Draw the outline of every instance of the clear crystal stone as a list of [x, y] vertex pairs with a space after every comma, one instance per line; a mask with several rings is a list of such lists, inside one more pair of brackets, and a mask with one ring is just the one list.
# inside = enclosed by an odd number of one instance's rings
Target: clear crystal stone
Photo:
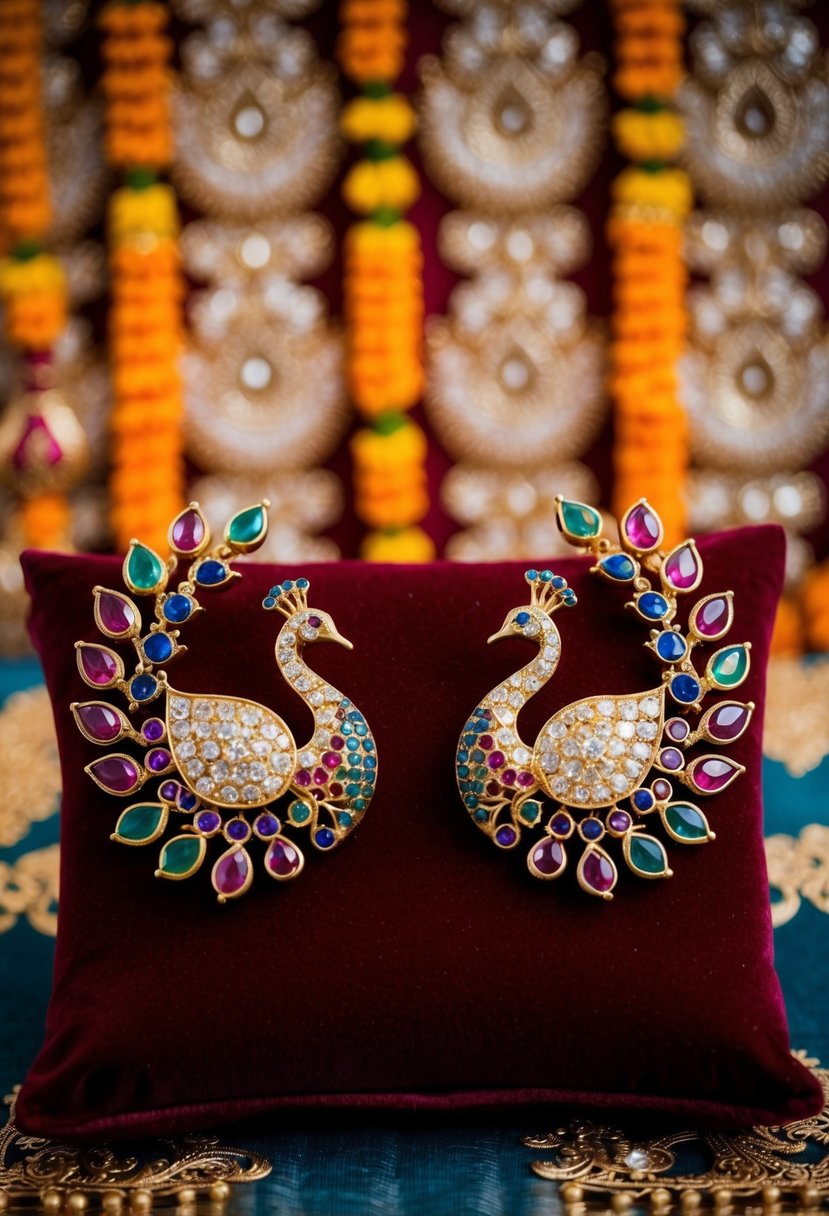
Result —
[[548, 729], [548, 735], [553, 738], [563, 738], [567, 732], [564, 724], [560, 721], [556, 721], [551, 724]]
[[272, 753], [271, 758], [271, 766], [274, 771], [281, 774], [285, 774], [291, 771], [292, 767], [292, 760], [289, 755], [278, 753]]
[[206, 700], [199, 700], [195, 702], [194, 711], [194, 715], [197, 719], [208, 720], [212, 717], [212, 707], [210, 702]]
[[636, 728], [636, 732], [640, 738], [647, 739], [651, 739], [655, 738], [657, 731], [657, 727], [655, 723], [651, 722], [639, 722]]
[[543, 771], [547, 773], [551, 773], [556, 771], [559, 765], [559, 758], [558, 753], [551, 751], [543, 751], [540, 756], [540, 764]]
[[246, 725], [254, 725], [259, 722], [262, 715], [260, 708], [250, 705], [246, 705], [241, 709], [240, 716], [241, 721]]
[[293, 646], [296, 641], [296, 634], [290, 630], [285, 630], [280, 636], [283, 643], [288, 646]]
[[236, 707], [232, 701], [220, 701], [218, 704], [218, 715], [220, 720], [225, 721], [231, 721], [235, 716]]
[[516, 747], [513, 752], [513, 759], [514, 763], [522, 767], [528, 765], [531, 759], [531, 754], [529, 750], [524, 747]]
[[194, 731], [199, 738], [209, 738], [214, 732], [214, 725], [209, 721], [199, 721], [195, 723]]
[[577, 778], [581, 776], [583, 767], [581, 761], [577, 759], [572, 759], [565, 762], [563, 769], [564, 775], [571, 779]]
[[220, 789], [219, 798], [225, 803], [235, 803], [238, 798], [238, 792], [234, 786], [226, 785]]
[[643, 714], [648, 717], [654, 717], [658, 715], [660, 710], [660, 703], [658, 699], [653, 697], [649, 697], [643, 699], [640, 703], [640, 709]]
[[325, 699], [331, 702], [341, 700], [340, 694], [337, 689], [330, 685], [327, 685], [324, 691]]
[[220, 723], [216, 728], [215, 732], [218, 737], [224, 739], [230, 739], [234, 737], [236, 733], [236, 728], [234, 723]]
[[594, 711], [591, 705], [587, 704], [580, 704], [576, 711], [578, 719], [582, 721], [588, 721], [594, 717]]
[[273, 740], [279, 732], [277, 725], [271, 721], [265, 721], [260, 728], [260, 734], [263, 739], [268, 740]]
[[563, 741], [562, 750], [563, 754], [568, 757], [574, 757], [578, 755], [579, 751], [579, 746], [575, 739], [568, 738]]
[[237, 739], [227, 744], [224, 748], [224, 754], [228, 760], [234, 761], [242, 759], [247, 753], [247, 748], [245, 744]]
[[205, 764], [200, 758], [194, 758], [184, 766], [184, 770], [188, 777], [192, 779], [199, 777], [205, 770]]
[[271, 749], [270, 745], [267, 740], [261, 738], [254, 741], [251, 746], [251, 749], [254, 754], [258, 756], [264, 756], [268, 755]]
[[650, 1155], [644, 1149], [634, 1148], [624, 1157], [624, 1163], [629, 1169], [637, 1171], [645, 1171], [651, 1163]]
[[250, 802], [254, 802], [260, 800], [262, 796], [262, 792], [259, 786], [252, 784], [245, 784], [241, 792], [243, 800]]
[[493, 703], [498, 704], [503, 703], [506, 699], [507, 693], [505, 688], [499, 686], [491, 695], [491, 699]]
[[216, 759], [220, 753], [220, 749], [217, 743], [212, 740], [208, 740], [201, 746], [201, 754], [204, 759], [209, 760]]
[[195, 789], [198, 794], [205, 795], [209, 795], [214, 788], [214, 781], [210, 778], [206, 776], [201, 776], [196, 782]]
[[555, 645], [546, 645], [542, 652], [543, 658], [552, 661], [556, 660], [558, 653], [558, 646], [554, 644]]
[[546, 660], [542, 659], [537, 662], [536, 666], [538, 671], [544, 676], [549, 675], [553, 668], [553, 664]]
[[262, 781], [267, 775], [267, 767], [259, 761], [251, 763], [249, 771], [250, 776], [253, 781]]
[[644, 743], [638, 741], [633, 743], [631, 750], [632, 755], [640, 759], [647, 759], [650, 754], [651, 749]]
[[614, 773], [610, 778], [610, 787], [617, 793], [622, 793], [628, 788], [629, 782], [628, 778], [620, 773]]
[[226, 779], [230, 771], [228, 763], [224, 760], [219, 760], [211, 766], [210, 775], [216, 780], [220, 781]]
[[629, 778], [635, 778], [639, 776], [642, 766], [632, 759], [625, 759], [622, 764], [623, 771]]
[[183, 720], [177, 720], [172, 723], [171, 732], [174, 737], [178, 739], [182, 739], [190, 735], [191, 729], [189, 721]]
[[292, 651], [288, 650], [280, 650], [278, 654], [278, 661], [282, 664], [288, 664], [294, 656]]
[[531, 692], [536, 692], [541, 686], [539, 679], [533, 676], [528, 676], [525, 682], [526, 688]]
[[507, 725], [511, 725], [515, 720], [515, 713], [510, 709], [504, 707], [502, 708], [497, 708], [495, 712], [500, 721]]
[[637, 703], [632, 700], [624, 700], [619, 706], [619, 714], [621, 718], [627, 721], [635, 721], [638, 716], [638, 710]]
[[593, 801], [602, 803], [610, 801], [612, 796], [610, 788], [606, 785], [602, 783], [593, 785]]
[[518, 688], [521, 682], [521, 678], [519, 673], [515, 673], [510, 677], [509, 681], [510, 685], [514, 688]]
[[186, 759], [195, 755], [196, 749], [195, 743], [190, 740], [186, 740], [176, 747], [177, 756], [181, 759]]
[[574, 798], [577, 803], [585, 803], [589, 801], [590, 795], [588, 788], [582, 785], [577, 787], [574, 792]]
[[300, 753], [299, 758], [300, 765], [304, 768], [310, 768], [316, 763], [317, 759], [316, 753], [309, 749], [305, 749]]
[[497, 731], [495, 737], [497, 742], [503, 746], [511, 746], [514, 742], [515, 738], [513, 730], [502, 728]]
[[301, 675], [302, 667], [298, 662], [294, 661], [287, 665], [284, 670], [286, 676], [290, 679], [295, 679], [300, 673]]
[[171, 699], [170, 706], [173, 717], [178, 718], [184, 718], [189, 716], [190, 709], [189, 702], [182, 698], [175, 697]]
[[524, 701], [523, 695], [519, 692], [512, 692], [509, 697], [509, 701], [510, 705], [517, 709], [523, 705]]
[[597, 709], [600, 715], [607, 717], [613, 717], [615, 713], [614, 702], [608, 699], [602, 699], [597, 704]]
[[569, 787], [569, 782], [567, 778], [561, 777], [557, 777], [552, 781], [551, 786], [553, 793], [559, 796], [565, 794]]
[[249, 764], [241, 763], [235, 766], [231, 771], [230, 776], [230, 780], [237, 784], [241, 784], [247, 781]]
[[609, 741], [607, 749], [609, 755], [615, 757], [621, 756], [625, 753], [626, 749], [622, 741], [618, 738], [614, 738]]
[[602, 756], [605, 751], [605, 743], [595, 735], [591, 735], [585, 741], [583, 745], [583, 751], [586, 757], [590, 759], [596, 759]]
[[316, 707], [322, 705], [324, 701], [323, 693], [318, 689], [311, 692], [308, 699], [310, 704]]
[[307, 624], [303, 624], [300, 629], [300, 634], [305, 640], [312, 641], [318, 637], [319, 631], [313, 627]]
[[270, 796], [274, 795], [280, 788], [282, 784], [279, 779], [273, 776], [267, 776], [262, 782], [262, 786], [265, 793]]
[[635, 727], [633, 723], [629, 721], [621, 721], [617, 723], [616, 732], [620, 738], [628, 740], [633, 738], [635, 733]]
[[568, 710], [563, 712], [562, 717], [563, 722], [567, 725], [572, 725], [576, 722], [574, 711]]

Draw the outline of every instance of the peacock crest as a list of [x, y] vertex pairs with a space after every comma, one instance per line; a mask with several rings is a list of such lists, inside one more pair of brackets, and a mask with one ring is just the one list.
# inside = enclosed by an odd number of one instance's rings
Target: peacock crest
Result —
[[[279, 674], [307, 705], [314, 719], [314, 731], [304, 746], [298, 746], [286, 722], [268, 706], [243, 698], [201, 693], [173, 687], [166, 666], [187, 649], [180, 640], [182, 629], [203, 610], [199, 597], [240, 577], [229, 563], [261, 546], [268, 532], [267, 501], [238, 512], [227, 524], [221, 544], [211, 547], [210, 531], [197, 503], [192, 503], [172, 523], [168, 536], [171, 555], [167, 560], [133, 540], [122, 569], [129, 594], [97, 586], [94, 590], [94, 622], [108, 640], [132, 645], [136, 655], [135, 670], [128, 674], [124, 660], [114, 648], [97, 642], [76, 642], [79, 675], [97, 692], [119, 691], [127, 700], [127, 712], [105, 700], [77, 702], [70, 707], [85, 739], [102, 747], [130, 743], [140, 752], [112, 751], [86, 766], [87, 774], [109, 794], [127, 798], [158, 779], [153, 795], [131, 804], [120, 814], [111, 839], [134, 847], [162, 840], [172, 820], [177, 830], [161, 846], [156, 876], [173, 880], [188, 879], [203, 866], [211, 840], [225, 846], [211, 868], [211, 881], [220, 902], [243, 895], [254, 879], [251, 844], [262, 841], [265, 873], [279, 882], [296, 878], [304, 867], [304, 853], [284, 828], [307, 830], [314, 848], [328, 852], [357, 826], [372, 797], [377, 773], [376, 745], [364, 717], [352, 702], [305, 663], [303, 649], [314, 642], [333, 641], [350, 648], [328, 613], [308, 605], [309, 580], [301, 577], [270, 588], [262, 607], [285, 618], [276, 639], [275, 657]], [[153, 597], [153, 622], [147, 627], [133, 595]], [[189, 562], [184, 580], [170, 586], [181, 561]], [[152, 711], [154, 702], [163, 702], [163, 713]]]
[[671, 842], [697, 845], [715, 839], [704, 812], [685, 795], [703, 796], [719, 793], [744, 771], [742, 766], [709, 748], [689, 760], [685, 753], [696, 744], [727, 746], [745, 733], [755, 705], [724, 698], [702, 713], [702, 701], [709, 692], [730, 692], [744, 682], [750, 666], [750, 644], [728, 644], [713, 651], [701, 672], [694, 661], [697, 648], [723, 640], [733, 623], [733, 595], [730, 591], [707, 594], [692, 604], [684, 630], [677, 620], [680, 598], [697, 591], [703, 578], [703, 564], [693, 539], [662, 552], [663, 526], [657, 514], [644, 498], [631, 507], [621, 521], [619, 543], [604, 536], [601, 513], [586, 504], [558, 498], [556, 517], [564, 538], [596, 559], [590, 571], [606, 583], [631, 589], [627, 606], [650, 630], [645, 644], [661, 667], [654, 687], [624, 695], [589, 696], [557, 710], [543, 726], [534, 744], [523, 742], [516, 721], [521, 708], [553, 676], [560, 657], [561, 639], [553, 617], [560, 608], [576, 606], [576, 596], [564, 578], [548, 570], [526, 572], [530, 602], [512, 610], [490, 642], [503, 637], [524, 637], [538, 645], [538, 656], [482, 699], [465, 725], [457, 750], [456, 769], [461, 796], [475, 824], [502, 849], [516, 848], [524, 831], [543, 827], [545, 834], [531, 845], [526, 862], [531, 873], [542, 880], [560, 877], [574, 848], [580, 850], [575, 876], [586, 892], [610, 900], [619, 874], [608, 844], [617, 841], [629, 870], [645, 879], [671, 876], [664, 843], [646, 829], [659, 821]]

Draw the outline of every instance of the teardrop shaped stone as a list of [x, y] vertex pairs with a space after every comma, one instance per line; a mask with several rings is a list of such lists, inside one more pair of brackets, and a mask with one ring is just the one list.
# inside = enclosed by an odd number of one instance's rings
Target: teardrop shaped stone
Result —
[[752, 711], [748, 705], [736, 702], [723, 702], [711, 711], [706, 722], [706, 729], [711, 738], [719, 742], [728, 743], [739, 737], [747, 727]]
[[700, 791], [708, 794], [717, 793], [726, 787], [739, 773], [743, 771], [742, 767], [723, 757], [701, 757], [690, 764], [687, 770], [695, 785]]
[[715, 595], [700, 602], [692, 612], [693, 627], [698, 634], [709, 639], [715, 639], [723, 635], [729, 626], [731, 613], [731, 601], [728, 595]]
[[561, 841], [548, 837], [532, 847], [529, 857], [531, 864], [530, 868], [547, 878], [555, 877], [561, 870], [565, 861], [565, 853]]
[[109, 743], [118, 738], [123, 730], [124, 722], [122, 715], [114, 708], [102, 702], [91, 702], [75, 706], [75, 712], [76, 716], [86, 733], [95, 740], [102, 743]]
[[628, 513], [624, 523], [624, 533], [632, 547], [640, 551], [647, 551], [653, 548], [658, 544], [662, 531], [661, 521], [658, 516], [647, 503], [639, 503]]
[[106, 687], [112, 684], [121, 675], [121, 667], [117, 656], [106, 648], [101, 646], [86, 644], [77, 649], [78, 660], [82, 673], [90, 684], [100, 687]]
[[628, 555], [619, 553], [611, 555], [601, 560], [599, 566], [603, 573], [616, 581], [624, 582], [632, 580], [636, 573], [636, 567], [633, 561]]
[[163, 875], [178, 877], [188, 874], [200, 864], [205, 848], [205, 843], [202, 837], [181, 836], [174, 838], [166, 843], [160, 852], [159, 869]]
[[198, 508], [188, 507], [175, 519], [170, 529], [170, 538], [173, 548], [182, 555], [188, 555], [196, 553], [200, 550], [207, 535], [207, 528], [205, 520]]
[[151, 842], [157, 835], [165, 817], [165, 808], [158, 804], [137, 804], [126, 809], [118, 819], [115, 831], [116, 835], [137, 844]]
[[591, 539], [600, 535], [602, 523], [601, 517], [598, 511], [584, 503], [570, 500], [562, 500], [558, 505], [558, 514], [562, 530], [573, 537], [580, 539]]
[[266, 853], [265, 862], [268, 869], [276, 878], [286, 879], [291, 877], [300, 869], [302, 858], [300, 852], [289, 840], [277, 836], [271, 843]]
[[709, 831], [707, 820], [703, 813], [692, 804], [684, 803], [676, 803], [668, 806], [664, 813], [666, 822], [672, 832], [683, 841], [694, 842], [708, 839]]
[[127, 598], [108, 590], [96, 591], [97, 610], [100, 622], [108, 633], [118, 636], [123, 636], [127, 634], [133, 629], [138, 618], [138, 612], [136, 606]]
[[240, 894], [247, 882], [250, 870], [250, 862], [247, 852], [242, 848], [232, 848], [219, 858], [213, 869], [212, 878], [213, 885], [219, 894], [230, 897]]
[[109, 791], [115, 794], [122, 795], [130, 793], [138, 784], [140, 772], [136, 763], [127, 757], [117, 756], [107, 756], [90, 764], [88, 768], [98, 782]]
[[651, 876], [664, 874], [668, 868], [665, 850], [661, 843], [653, 837], [636, 833], [629, 837], [628, 855], [631, 868], [638, 872]]
[[666, 559], [663, 569], [667, 581], [672, 588], [680, 592], [687, 591], [696, 585], [701, 574], [701, 564], [694, 544], [689, 540], [671, 552]]
[[227, 528], [227, 539], [230, 544], [237, 545], [252, 546], [264, 538], [267, 526], [267, 518], [265, 508], [260, 504], [237, 513], [230, 521]]
[[161, 559], [153, 550], [142, 544], [137, 543], [132, 545], [126, 561], [124, 573], [125, 579], [133, 590], [141, 592], [152, 592], [165, 581], [165, 567]]
[[598, 894], [604, 894], [610, 891], [615, 884], [617, 875], [615, 866], [609, 857], [601, 850], [591, 846], [584, 855], [580, 867], [581, 876], [586, 886]]
[[738, 686], [746, 677], [749, 667], [749, 650], [745, 644], [727, 647], [714, 654], [708, 664], [708, 673], [719, 686], [728, 688]]

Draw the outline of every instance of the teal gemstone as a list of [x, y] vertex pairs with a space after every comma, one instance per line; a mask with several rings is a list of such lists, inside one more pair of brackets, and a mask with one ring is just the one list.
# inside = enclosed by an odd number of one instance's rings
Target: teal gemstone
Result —
[[263, 539], [267, 528], [267, 517], [263, 506], [257, 505], [237, 513], [230, 521], [227, 528], [227, 539], [230, 544], [248, 547]]
[[469, 767], [466, 765], [459, 765], [457, 768], [457, 773], [459, 778], [466, 778], [469, 774]]
[[152, 592], [166, 582], [166, 569], [160, 557], [152, 550], [137, 542], [131, 548], [126, 561], [124, 572], [125, 579], [130, 587], [137, 592]]
[[353, 805], [354, 812], [359, 812], [365, 809], [367, 804], [367, 800], [363, 798], [358, 798], [354, 800]]
[[637, 834], [633, 834], [629, 839], [629, 862], [633, 870], [645, 875], [652, 876], [663, 874], [667, 869], [667, 858], [664, 848], [661, 843], [652, 837]]
[[177, 837], [167, 843], [161, 851], [159, 867], [164, 874], [172, 876], [181, 876], [189, 873], [200, 863], [205, 847], [205, 843], [202, 837]]
[[352, 824], [352, 815], [348, 812], [342, 811], [337, 814], [337, 821], [340, 827], [347, 828]]
[[482, 809], [475, 810], [474, 817], [475, 821], [480, 823], [484, 823], [488, 821], [488, 814], [486, 810]]
[[532, 800], [524, 802], [519, 813], [519, 817], [525, 824], [530, 825], [534, 824], [539, 818], [541, 811], [541, 804]]
[[148, 843], [155, 839], [163, 825], [162, 821], [166, 818], [164, 806], [156, 804], [137, 804], [126, 809], [119, 818], [115, 830], [117, 836], [136, 844]]
[[296, 800], [290, 804], [288, 811], [288, 816], [291, 822], [297, 825], [301, 825], [307, 822], [310, 817], [311, 812], [309, 807], [303, 800]]
[[677, 803], [667, 807], [664, 813], [666, 823], [673, 834], [683, 841], [694, 842], [707, 839], [709, 835], [708, 823], [704, 815], [694, 805]]
[[749, 666], [749, 651], [746, 645], [736, 645], [724, 648], [712, 656], [708, 666], [708, 674], [719, 687], [724, 688], [736, 687], [745, 679]]
[[602, 524], [601, 517], [597, 511], [588, 505], [576, 501], [564, 500], [559, 504], [559, 517], [563, 531], [573, 537], [579, 539], [593, 539], [600, 535]]

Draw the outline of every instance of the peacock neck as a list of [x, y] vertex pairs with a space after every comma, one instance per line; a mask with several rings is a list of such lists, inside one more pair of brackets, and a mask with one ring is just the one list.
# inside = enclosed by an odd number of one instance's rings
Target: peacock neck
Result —
[[505, 725], [510, 726], [514, 724], [522, 708], [552, 677], [558, 664], [561, 646], [559, 633], [554, 623], [548, 619], [543, 623], [541, 632], [534, 638], [539, 648], [538, 655], [495, 688], [486, 699], [491, 706], [497, 718]]
[[306, 704], [314, 717], [315, 730], [312, 740], [319, 731], [330, 734], [331, 725], [337, 720], [343, 699], [343, 694], [309, 667], [303, 656], [305, 641], [301, 635], [301, 628], [292, 621], [287, 621], [278, 635], [276, 650], [277, 665], [285, 681]]

